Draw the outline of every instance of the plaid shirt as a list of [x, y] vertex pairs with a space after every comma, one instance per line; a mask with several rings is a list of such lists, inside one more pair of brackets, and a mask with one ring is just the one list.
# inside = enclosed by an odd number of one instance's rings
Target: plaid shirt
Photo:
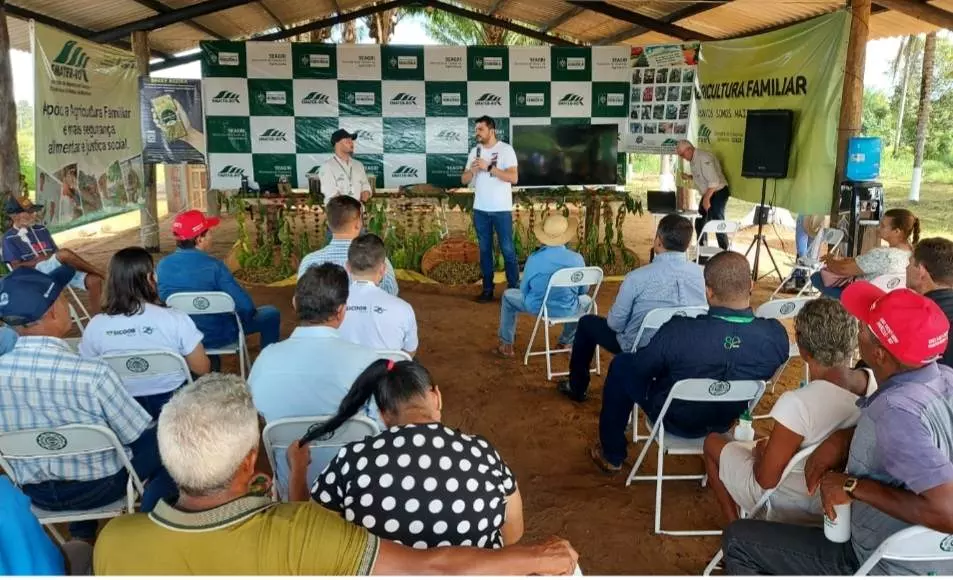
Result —
[[[113, 431], [125, 446], [137, 440], [150, 424], [151, 417], [126, 391], [118, 375], [105, 363], [99, 360], [84, 359], [72, 352], [66, 342], [56, 338], [23, 336], [19, 338], [14, 349], [0, 358], [0, 432], [44, 428], [54, 428], [70, 424], [92, 424], [107, 427]], [[21, 485], [54, 480], [91, 481], [114, 475], [123, 467], [113, 451], [78, 456], [11, 461], [16, 481]], [[131, 459], [132, 454], [127, 446], [126, 451]]]
[[[297, 276], [300, 280], [309, 267], [330, 263], [345, 267], [351, 240], [343, 240], [333, 239], [326, 246], [305, 256], [300, 263]], [[385, 258], [386, 270], [379, 287], [386, 292], [394, 296], [398, 296], [398, 286], [394, 270], [390, 260]]]

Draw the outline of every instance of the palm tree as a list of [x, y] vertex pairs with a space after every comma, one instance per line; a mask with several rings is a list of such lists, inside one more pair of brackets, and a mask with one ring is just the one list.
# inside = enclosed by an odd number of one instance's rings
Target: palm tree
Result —
[[917, 35], [911, 35], [901, 40], [896, 58], [892, 61], [891, 72], [892, 82], [897, 82], [899, 74], [899, 83], [896, 89], [899, 93], [899, 109], [896, 128], [893, 143], [893, 157], [898, 158], [900, 153], [902, 130], [906, 102], [915, 62], [919, 58], [922, 47], [922, 40]]
[[378, 44], [389, 44], [393, 35], [396, 26], [402, 17], [408, 13], [403, 9], [396, 8], [383, 11], [370, 16], [365, 17], [364, 21], [369, 31], [370, 37]]
[[409, 11], [416, 14], [422, 14], [425, 18], [425, 29], [429, 36], [440, 44], [462, 46], [484, 45], [515, 46], [542, 45], [540, 41], [507, 30], [501, 27], [485, 24], [468, 18], [432, 8], [417, 8]]
[[930, 114], [936, 44], [936, 31], [926, 35], [923, 51], [923, 56], [920, 101], [917, 115], [916, 136], [914, 154], [914, 166], [909, 201], [919, 202], [919, 192], [922, 175], [923, 158]]

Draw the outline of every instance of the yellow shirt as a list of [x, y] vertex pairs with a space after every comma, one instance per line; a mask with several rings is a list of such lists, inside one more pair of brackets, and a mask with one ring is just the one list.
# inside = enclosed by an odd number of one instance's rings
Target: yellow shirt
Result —
[[362, 528], [348, 523], [338, 515], [312, 502], [277, 504], [267, 497], [245, 496], [222, 506], [202, 512], [182, 512], [161, 501], [152, 513], [127, 515], [111, 520], [99, 534], [94, 553], [94, 573], [100, 575], [368, 575], [373, 568], [378, 550], [378, 539]]

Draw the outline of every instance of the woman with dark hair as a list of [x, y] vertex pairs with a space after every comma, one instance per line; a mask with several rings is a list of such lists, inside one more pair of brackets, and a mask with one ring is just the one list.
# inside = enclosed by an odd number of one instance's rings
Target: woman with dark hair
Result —
[[[106, 289], [106, 302], [102, 313], [92, 318], [84, 332], [79, 348], [80, 355], [89, 358], [135, 351], [162, 350], [174, 352], [184, 357], [191, 373], [201, 375], [209, 372], [210, 364], [201, 341], [203, 336], [188, 315], [163, 306], [159, 301], [153, 258], [144, 248], [130, 247], [118, 251], [110, 261]], [[189, 378], [183, 370], [140, 378], [129, 378], [124, 381], [126, 389], [156, 419], [162, 407]]]
[[905, 276], [907, 266], [915, 244], [920, 240], [920, 221], [911, 211], [901, 208], [895, 208], [885, 212], [878, 226], [877, 233], [879, 239], [888, 243], [887, 247], [875, 247], [856, 257], [837, 257], [829, 255], [822, 258], [826, 266], [811, 277], [812, 285], [824, 295], [838, 300], [844, 288], [856, 279], [871, 281], [880, 276], [891, 274]]
[[480, 436], [471, 436], [441, 424], [442, 395], [425, 368], [416, 362], [375, 361], [358, 377], [333, 419], [311, 429], [299, 443], [289, 448], [291, 502], [308, 499], [306, 476], [310, 456], [307, 443], [328, 435], [361, 410], [373, 396], [388, 429], [378, 435], [344, 446], [314, 483], [310, 495], [323, 506], [339, 513], [348, 521], [363, 526], [377, 536], [421, 549], [443, 546], [468, 546], [498, 548], [518, 542], [523, 533], [522, 500], [513, 475], [494, 447]]

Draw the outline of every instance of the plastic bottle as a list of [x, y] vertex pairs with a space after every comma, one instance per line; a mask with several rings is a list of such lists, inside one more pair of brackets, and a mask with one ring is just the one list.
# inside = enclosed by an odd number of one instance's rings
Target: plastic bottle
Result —
[[755, 435], [752, 423], [752, 418], [749, 410], [746, 409], [739, 418], [738, 424], [735, 427], [733, 433], [733, 439], [736, 441], [745, 441], [747, 442], [754, 441]]
[[824, 531], [826, 538], [830, 541], [837, 543], [845, 543], [850, 540], [851, 534], [851, 504], [847, 503], [834, 506], [836, 520], [832, 521], [825, 515], [824, 518]]

